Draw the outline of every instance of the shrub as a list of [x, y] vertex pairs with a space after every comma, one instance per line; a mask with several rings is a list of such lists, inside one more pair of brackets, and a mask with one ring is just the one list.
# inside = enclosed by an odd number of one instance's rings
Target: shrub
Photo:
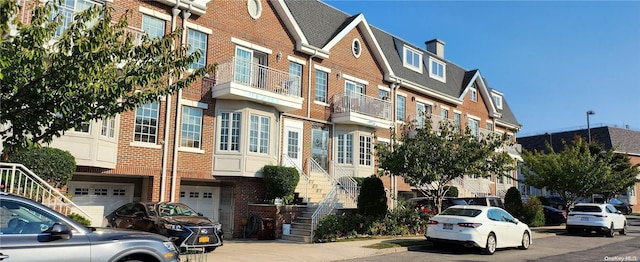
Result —
[[9, 154], [8, 159], [9, 162], [22, 164], [44, 180], [56, 187], [60, 188], [65, 186], [71, 179], [76, 168], [75, 158], [69, 152], [55, 148], [45, 147], [29, 147]]
[[84, 226], [88, 226], [87, 227], [91, 225], [91, 221], [86, 218], [83, 216], [79, 214], [75, 213], [72, 213], [68, 215], [68, 217], [81, 224]]
[[505, 202], [504, 203], [505, 210], [509, 212], [510, 214], [519, 219], [523, 219], [523, 205], [521, 195], [519, 191], [516, 187], [512, 187], [507, 190], [507, 191], [504, 198]]
[[444, 189], [449, 191], [446, 191], [445, 197], [458, 197], [459, 193], [457, 187], [453, 186], [445, 186]]
[[263, 176], [265, 184], [267, 199], [283, 198], [288, 199], [292, 199], [291, 195], [292, 196], [299, 181], [300, 177], [298, 172], [295, 168], [289, 167], [268, 165], [263, 167]]
[[380, 178], [373, 176], [364, 179], [360, 189], [360, 193], [358, 197], [357, 209], [360, 214], [367, 216], [379, 217], [383, 217], [387, 212], [387, 199], [383, 184]]
[[535, 227], [544, 226], [545, 222], [543, 207], [540, 200], [537, 197], [533, 196], [524, 204], [523, 210], [524, 212], [524, 222], [530, 226]]

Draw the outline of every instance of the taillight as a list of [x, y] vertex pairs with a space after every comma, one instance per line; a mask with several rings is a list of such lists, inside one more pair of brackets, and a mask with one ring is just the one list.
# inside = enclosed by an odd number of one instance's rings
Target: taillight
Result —
[[567, 218], [567, 213], [563, 211], [562, 214], [565, 219]]
[[606, 218], [608, 216], [606, 215], [597, 214], [593, 216], [598, 217], [602, 217]]
[[479, 223], [458, 223], [458, 226], [463, 227], [472, 228], [476, 228], [481, 226], [483, 224]]
[[438, 223], [438, 221], [433, 220], [429, 220], [428, 223], [428, 225], [437, 225]]

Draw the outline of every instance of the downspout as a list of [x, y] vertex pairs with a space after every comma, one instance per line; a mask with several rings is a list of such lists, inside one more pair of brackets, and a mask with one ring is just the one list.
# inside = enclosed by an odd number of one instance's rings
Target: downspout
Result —
[[[182, 89], [179, 89], [176, 107], [176, 112], [174, 137], [173, 158], [173, 162], [171, 183], [171, 187], [170, 198], [171, 202], [175, 202], [176, 198], [175, 189], [176, 191], [178, 160], [178, 155], [179, 137], [178, 132], [180, 129], [179, 123], [180, 124], [182, 112], [181, 109]], [[191, 14], [190, 10], [192, 6], [189, 6], [189, 10], [182, 11], [183, 22], [182, 27], [183, 30], [181, 40], [181, 46], [185, 48], [187, 39], [186, 36], [187, 28], [186, 23]]]
[[313, 67], [312, 64], [313, 58], [317, 56], [318, 50], [316, 49], [314, 49], [314, 54], [309, 57], [308, 77], [308, 88], [307, 107], [307, 118], [310, 118], [311, 97], [311, 82], [312, 76], [311, 78], [312, 68]]
[[[395, 127], [397, 119], [397, 90], [399, 89], [400, 85], [397, 79], [396, 80], [392, 85], [391, 92], [392, 92], [391, 97], [392, 95], [393, 107], [393, 114], [392, 123]], [[397, 177], [393, 174], [391, 174], [391, 183], [392, 191], [391, 189], [392, 199], [391, 203], [393, 211], [396, 208], [397, 204]], [[396, 141], [391, 141], [391, 151], [395, 150], [394, 149], [394, 142]], [[395, 130], [393, 131], [397, 133], [397, 129], [393, 129]]]
[[[166, 190], [167, 170], [168, 150], [168, 146], [170, 127], [169, 123], [170, 121], [171, 105], [172, 95], [167, 93], [166, 100], [166, 109], [164, 137], [163, 143], [162, 166], [162, 170], [160, 188], [160, 201], [165, 201]], [[171, 32], [174, 32], [177, 26], [176, 19], [180, 12], [178, 8], [179, 0], [176, 0], [176, 4], [172, 10]], [[168, 82], [169, 85], [172, 85], [173, 81], [173, 77], [169, 77]], [[175, 50], [175, 42], [171, 48], [172, 51]]]

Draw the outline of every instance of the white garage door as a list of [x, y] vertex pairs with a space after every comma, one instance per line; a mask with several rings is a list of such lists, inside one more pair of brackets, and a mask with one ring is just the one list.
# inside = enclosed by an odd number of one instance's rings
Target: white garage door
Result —
[[133, 200], [134, 185], [132, 184], [104, 183], [71, 181], [68, 186], [68, 193], [73, 195], [72, 201], [91, 216], [92, 226], [105, 226], [103, 223], [104, 217], [117, 208]]
[[219, 207], [219, 199], [220, 191], [218, 187], [196, 186], [188, 186], [182, 185], [180, 191], [180, 197], [179, 202], [183, 203], [187, 205], [193, 209], [207, 217], [211, 218], [216, 221], [219, 221], [219, 215], [218, 211]]

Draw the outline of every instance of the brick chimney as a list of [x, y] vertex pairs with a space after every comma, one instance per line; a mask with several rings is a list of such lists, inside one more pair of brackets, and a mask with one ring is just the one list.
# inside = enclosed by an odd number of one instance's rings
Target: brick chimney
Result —
[[444, 47], [445, 43], [441, 40], [436, 38], [425, 42], [427, 51], [428, 51], [434, 54], [439, 57], [444, 59]]

